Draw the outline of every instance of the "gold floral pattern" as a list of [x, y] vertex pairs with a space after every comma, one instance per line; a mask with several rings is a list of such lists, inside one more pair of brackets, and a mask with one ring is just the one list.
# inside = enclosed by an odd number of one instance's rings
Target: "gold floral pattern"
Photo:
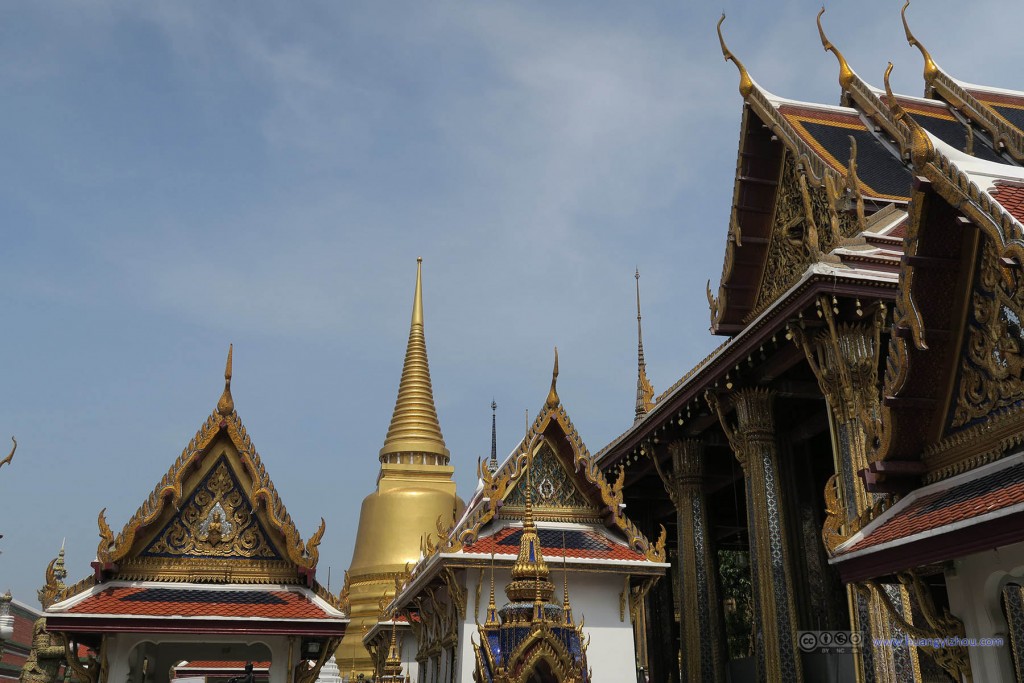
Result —
[[527, 486], [532, 484], [531, 495], [535, 509], [546, 508], [561, 510], [570, 510], [581, 513], [594, 515], [598, 513], [594, 505], [583, 496], [569, 477], [546, 441], [534, 456], [530, 478], [521, 478], [506, 501], [506, 506], [512, 509], [520, 509], [525, 508]]
[[979, 269], [966, 326], [964, 345], [960, 366], [956, 400], [951, 410], [950, 427], [954, 429], [982, 420], [995, 412], [1009, 407], [1019, 402], [1024, 394], [1024, 283], [1018, 271], [1004, 266], [993, 241], [985, 238], [980, 258]]
[[174, 556], [261, 559], [281, 559], [281, 555], [274, 549], [230, 469], [226, 459], [222, 457], [214, 466], [182, 507], [181, 511], [143, 552], [142, 556], [157, 557]]

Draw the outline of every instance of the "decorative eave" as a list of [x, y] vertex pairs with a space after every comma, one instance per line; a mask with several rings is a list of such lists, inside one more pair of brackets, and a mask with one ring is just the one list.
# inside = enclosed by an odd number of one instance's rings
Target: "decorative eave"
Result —
[[650, 541], [625, 514], [622, 489], [625, 479], [625, 471], [620, 471], [616, 480], [610, 483], [587, 448], [560, 401], [556, 387], [558, 365], [556, 349], [555, 367], [547, 400], [528, 430], [520, 445], [493, 474], [484, 462], [478, 462], [479, 488], [460, 520], [450, 528], [444, 528], [439, 519], [436, 537], [429, 534], [425, 539], [422, 558], [403, 578], [396, 581], [396, 593], [402, 593], [409, 581], [430, 572], [432, 567], [440, 567], [441, 558], [450, 558], [477, 539], [483, 526], [495, 519], [506, 497], [525, 476], [531, 455], [539, 440], [553, 433], [560, 433], [572, 450], [574, 470], [590, 488], [589, 494], [601, 503], [605, 526], [622, 534], [628, 546], [653, 563], [665, 562], [666, 529], [662, 528], [660, 538], [655, 542]]
[[[887, 196], [874, 197], [868, 194], [855, 176], [854, 163], [841, 170], [805, 140], [779, 108], [788, 105], [821, 109], [831, 114], [836, 108], [784, 100], [763, 89], [752, 79], [744, 66], [726, 45], [721, 30], [724, 14], [717, 26], [723, 57], [736, 65], [740, 75], [740, 92], [745, 102], [725, 257], [717, 295], [712, 293], [709, 280], [706, 292], [711, 313], [711, 331], [715, 334], [737, 334], [764, 306], [754, 306], [757, 290], [762, 279], [770, 243], [771, 224], [776, 208], [776, 192], [781, 183], [783, 150], [791, 156], [809, 188], [824, 188], [835, 196], [846, 195], [846, 200], [859, 206], [862, 215], [865, 202], [876, 208], [900, 199]], [[758, 173], [745, 173], [746, 160], [754, 155], [754, 149], [761, 149], [758, 159], [762, 167]], [[770, 131], [771, 143], [755, 140], [760, 128], [751, 118], [751, 113]], [[773, 161], [765, 152], [767, 145], [776, 146], [774, 168], [768, 169]], [[747, 205], [743, 197], [762, 197], [758, 205]], [[747, 218], [751, 215], [761, 216], [752, 230]], [[848, 115], [855, 116], [856, 110], [846, 110]], [[771, 198], [765, 196], [770, 190]]]
[[844, 582], [856, 582], [894, 574], [911, 567], [942, 563], [963, 556], [1020, 541], [1024, 534], [1024, 487], [1021, 483], [1024, 457], [1018, 452], [998, 462], [984, 465], [978, 469], [915, 489], [879, 515], [837, 547], [829, 562], [839, 570]]
[[653, 561], [660, 562], [664, 560], [665, 530], [657, 543], [653, 543], [625, 516], [622, 487], [626, 476], [621, 471], [615, 481], [610, 483], [585, 445], [560, 402], [552, 403], [550, 398], [532, 425], [521, 447], [492, 475], [483, 466], [478, 471], [484, 487], [483, 497], [479, 505], [469, 510], [452, 534], [459, 547], [475, 540], [482, 526], [494, 518], [504, 498], [525, 474], [531, 451], [537, 439], [542, 436], [554, 425], [563, 433], [573, 452], [575, 469], [591, 486], [603, 505], [607, 525], [620, 531], [625, 537], [629, 546]]
[[[281, 584], [260, 586], [236, 585], [198, 586], [188, 583], [113, 581], [107, 584], [95, 585], [73, 596], [65, 597], [45, 610], [48, 627], [56, 631], [89, 634], [126, 632], [181, 633], [248, 633], [341, 636], [349, 620], [334, 601], [307, 587]], [[267, 597], [252, 603], [239, 602], [236, 597], [248, 594]], [[214, 600], [221, 593], [225, 600]], [[145, 599], [147, 592], [156, 594]], [[198, 591], [200, 597], [189, 597]]]
[[909, 129], [904, 122], [896, 120], [890, 109], [878, 94], [877, 90], [864, 81], [852, 68], [839, 50], [827, 37], [822, 26], [821, 19], [826, 10], [823, 6], [816, 18], [820, 39], [824, 50], [833, 53], [839, 63], [839, 82], [844, 94], [844, 100], [849, 100], [884, 130], [891, 139], [898, 141], [905, 141], [909, 139]]
[[[957, 357], [946, 348], [941, 354], [930, 346], [949, 346], [945, 331], [930, 345], [935, 325], [923, 305], [937, 296], [928, 283], [918, 285], [919, 268], [927, 278], [927, 270], [951, 258], [946, 238], [929, 247], [931, 234], [937, 230], [927, 218], [929, 202], [942, 201], [957, 219], [964, 240], [971, 241], [973, 227], [992, 240], [999, 256], [1021, 262], [1024, 255], [1024, 225], [997, 200], [990, 191], [995, 177], [1018, 182], [1024, 179], [1024, 173], [1014, 167], [979, 161], [952, 149], [912, 123], [914, 153], [912, 157], [917, 180], [906, 241], [907, 247], [901, 270], [883, 389], [882, 422], [885, 426], [877, 460], [865, 475], [873, 490], [900, 492], [914, 487], [925, 472], [921, 455], [935, 453], [929, 459], [946, 474], [955, 473], [954, 454], [960, 451], [983, 462], [995, 457], [978, 443], [967, 444], [955, 438], [938, 445], [937, 426], [922, 432], [922, 423], [947, 408], [944, 397], [917, 397], [923, 375], [954, 376]], [[973, 269], [975, 247], [961, 256], [962, 268]], [[966, 308], [943, 301], [943, 310], [956, 308], [966, 315]], [[964, 322], [957, 319], [953, 331], [958, 334]], [[986, 435], [999, 440], [1001, 431], [991, 431]], [[927, 288], [927, 296], [922, 297], [920, 289]]]
[[906, 10], [911, 2], [907, 0], [901, 11], [901, 16], [908, 43], [920, 51], [924, 61], [923, 75], [926, 85], [926, 95], [937, 96], [944, 100], [982, 128], [990, 135], [994, 144], [1018, 162], [1024, 162], [1024, 132], [1013, 126], [990, 107], [975, 97], [958, 81], [950, 76], [940, 68], [923, 45], [912, 33], [906, 17]]
[[404, 616], [399, 614], [392, 619], [375, 622], [363, 636], [362, 640], [363, 644], [367, 647], [382, 638], [385, 640], [390, 639], [392, 627], [396, 628], [400, 634], [411, 630], [412, 626], [408, 619]]
[[[110, 578], [139, 580], [194, 581], [222, 581], [229, 575], [233, 580], [251, 583], [285, 581], [303, 583], [334, 604], [338, 601], [315, 582], [315, 571], [319, 556], [318, 547], [325, 529], [324, 520], [308, 542], [303, 542], [235, 409], [230, 389], [231, 355], [229, 351], [225, 377], [225, 387], [216, 407], [152, 492], [115, 537], [107, 522], [104, 510], [97, 516], [101, 540], [97, 549], [94, 576], [62, 590], [54, 598], [62, 601]], [[161, 558], [137, 558], [132, 554], [133, 548], [153, 526], [178, 509], [189, 492], [184, 489], [190, 474], [202, 465], [208, 453], [219, 437], [229, 440], [238, 456], [237, 463], [251, 481], [242, 492], [248, 499], [254, 513], [259, 513], [281, 554], [281, 559], [269, 560], [245, 559], [243, 567], [231, 558], [199, 558], [187, 563], [165, 561]], [[148, 570], [140, 565], [146, 562], [154, 566]], [[202, 578], [204, 566], [210, 576]]]
[[743, 362], [776, 334], [785, 334], [786, 324], [810, 306], [821, 292], [865, 298], [872, 297], [890, 302], [895, 296], [898, 278], [889, 268], [857, 269], [825, 263], [814, 263], [809, 265], [799, 280], [739, 332], [720, 345], [657, 398], [653, 409], [639, 421], [609, 443], [594, 456], [605, 471], [618, 465], [624, 457], [640, 446], [658, 428], [670, 421], [681, 424], [690, 419], [687, 406], [696, 400], [703, 405], [704, 391], [723, 382], [730, 369]]
[[106, 522], [104, 512], [100, 513], [98, 520], [101, 541], [97, 549], [97, 561], [103, 565], [114, 565], [126, 556], [140, 533], [156, 520], [167, 507], [176, 505], [181, 501], [183, 480], [191, 468], [195, 467], [218, 436], [224, 433], [237, 450], [241, 461], [253, 480], [250, 497], [254, 504], [262, 503], [273, 529], [283, 536], [288, 557], [297, 567], [313, 576], [319, 557], [318, 547], [325, 530], [324, 520], [308, 542], [304, 543], [261, 460], [237, 412], [233, 408], [227, 416], [215, 409], [150, 495], [115, 538]]

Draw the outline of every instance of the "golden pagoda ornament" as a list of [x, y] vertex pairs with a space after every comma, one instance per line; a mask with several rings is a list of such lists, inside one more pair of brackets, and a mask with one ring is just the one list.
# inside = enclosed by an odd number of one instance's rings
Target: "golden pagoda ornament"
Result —
[[445, 445], [434, 403], [425, 341], [422, 290], [422, 259], [418, 259], [410, 331], [395, 408], [385, 440], [379, 454], [380, 468], [376, 490], [364, 499], [351, 566], [348, 571], [351, 624], [337, 654], [340, 660], [355, 660], [355, 671], [371, 678], [374, 674], [373, 662], [361, 639], [363, 631], [377, 622], [381, 596], [394, 597], [395, 579], [404, 575], [406, 567], [419, 561], [421, 540], [424, 534], [436, 531], [438, 524], [452, 525], [464, 507], [456, 492], [449, 452]]

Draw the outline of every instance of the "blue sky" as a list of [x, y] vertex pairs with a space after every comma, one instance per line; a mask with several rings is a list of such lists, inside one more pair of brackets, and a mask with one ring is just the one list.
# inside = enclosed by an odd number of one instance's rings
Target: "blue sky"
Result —
[[[426, 337], [438, 410], [462, 496], [472, 493], [476, 459], [490, 452], [490, 400], [498, 400], [498, 451], [508, 452], [521, 434], [524, 408], [534, 414], [546, 396], [554, 345], [560, 347], [560, 396], [594, 453], [630, 425], [635, 394], [634, 266], [641, 268], [648, 373], [660, 393], [722, 340], [709, 336], [705, 281], [718, 282], [731, 197], [741, 108], [735, 67], [722, 61], [714, 30], [721, 4], [671, 2], [203, 3], [41, 0], [0, 5], [0, 211], [4, 236], [0, 260], [1, 369], [0, 434], [16, 434], [21, 445], [13, 464], [0, 471], [0, 587], [31, 603], [46, 565], [66, 536], [70, 580], [85, 577], [95, 553], [99, 509], [119, 531], [217, 403], [227, 345], [234, 342], [234, 402], [303, 536], [326, 519], [319, 578], [331, 567], [335, 591], [350, 559], [360, 502], [374, 487], [378, 455], [393, 408], [406, 340], [417, 256], [424, 257]], [[814, 23], [818, 5], [809, 2], [741, 3], [725, 2], [727, 40], [761, 85], [782, 96], [832, 103], [838, 100], [836, 60], [821, 51]], [[942, 67], [963, 80], [1013, 88], [1023, 7], [1013, 3], [976, 2], [968, 22], [962, 3], [945, 0], [912, 6], [911, 26]], [[903, 39], [898, 2], [876, 1], [829, 7], [825, 28], [859, 73], [877, 85], [890, 58], [897, 90], [920, 95], [921, 58]]]

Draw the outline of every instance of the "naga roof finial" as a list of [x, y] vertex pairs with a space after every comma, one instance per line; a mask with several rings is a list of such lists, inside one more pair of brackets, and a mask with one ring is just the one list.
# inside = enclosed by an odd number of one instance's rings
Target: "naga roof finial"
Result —
[[930, 83], [940, 70], [927, 50], [916, 38], [911, 31], [906, 16], [906, 10], [910, 4], [910, 0], [906, 0], [901, 12], [902, 21], [908, 43], [911, 47], [917, 47], [921, 53], [924, 59], [924, 69], [923, 73], [925, 81]]
[[234, 410], [234, 405], [230, 387], [232, 372], [232, 360], [233, 344], [229, 344], [229, 349], [224, 376], [225, 380], [225, 385], [224, 390], [217, 404], [217, 410], [219, 414], [226, 417], [230, 415]]
[[639, 421], [653, 406], [654, 390], [646, 374], [646, 367], [642, 339], [641, 312], [640, 305], [639, 274], [638, 267], [635, 272], [636, 286], [637, 319], [638, 335], [638, 367], [637, 392], [635, 410], [635, 422]]
[[0, 461], [0, 468], [6, 464], [10, 464], [13, 460], [13, 458], [17, 448], [17, 442], [14, 436], [12, 436], [11, 440], [13, 444], [12, 448], [8, 455]]
[[887, 102], [895, 121], [905, 126], [909, 134], [909, 139], [900, 143], [903, 153], [909, 152], [911, 161], [918, 166], [922, 166], [934, 159], [935, 151], [934, 146], [925, 130], [913, 119], [899, 103], [891, 88], [890, 81], [890, 76], [893, 69], [893, 63], [889, 62], [884, 75], [884, 85], [886, 93]]
[[560, 400], [557, 393], [556, 385], [558, 374], [558, 354], [557, 347], [555, 347], [554, 354], [554, 363], [550, 390], [547, 398], [546, 405], [549, 407], [554, 408], [559, 404]]
[[732, 61], [736, 66], [740, 73], [740, 78], [739, 91], [744, 98], [750, 95], [754, 88], [754, 84], [752, 79], [742, 63], [727, 47], [721, 30], [721, 26], [726, 17], [724, 11], [717, 25], [717, 31], [723, 55], [726, 61]]
[[841, 86], [845, 91], [856, 76], [845, 58], [841, 53], [827, 37], [822, 27], [821, 18], [825, 12], [825, 8], [823, 5], [817, 16], [816, 22], [822, 45], [825, 51], [829, 51], [833, 53], [839, 62], [840, 69], [839, 80]]

